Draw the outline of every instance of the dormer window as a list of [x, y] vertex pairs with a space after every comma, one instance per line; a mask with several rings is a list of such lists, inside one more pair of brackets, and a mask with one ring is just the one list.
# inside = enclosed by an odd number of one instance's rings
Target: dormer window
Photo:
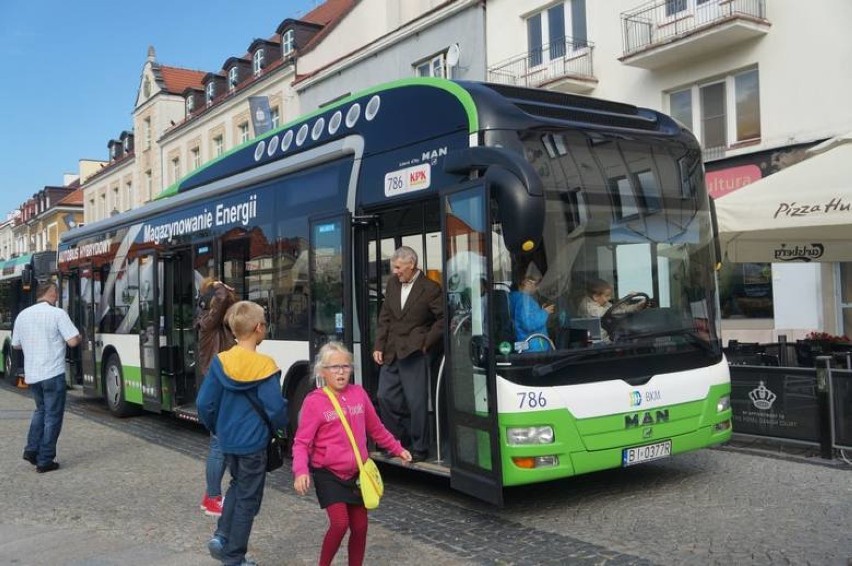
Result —
[[295, 48], [295, 33], [292, 29], [285, 32], [282, 36], [281, 42], [282, 48], [282, 53], [285, 58], [292, 54]]
[[264, 65], [264, 49], [259, 49], [254, 52], [253, 59], [253, 72], [255, 76], [260, 74]]
[[187, 114], [191, 114], [193, 112], [194, 108], [194, 96], [190, 94], [186, 99], [186, 112]]
[[212, 104], [213, 100], [215, 97], [215, 84], [212, 80], [206, 86], [205, 92], [206, 94], [206, 102], [208, 105]]
[[146, 77], [143, 84], [143, 96], [148, 99], [151, 95], [152, 88], [151, 85], [150, 78]]
[[234, 91], [239, 81], [238, 72], [238, 66], [234, 66], [229, 69], [228, 76], [228, 87], [230, 92]]

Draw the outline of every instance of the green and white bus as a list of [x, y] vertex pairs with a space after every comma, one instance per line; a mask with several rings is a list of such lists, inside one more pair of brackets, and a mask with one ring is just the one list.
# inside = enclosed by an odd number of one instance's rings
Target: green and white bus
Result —
[[2, 344], [2, 361], [1, 365], [5, 378], [14, 382], [18, 376], [23, 375], [23, 354], [11, 347], [11, 337], [14, 321], [20, 311], [34, 304], [37, 285], [56, 277], [56, 251], [43, 251], [30, 254], [23, 254], [0, 262], [0, 344]]
[[[61, 242], [58, 261], [70, 312], [83, 333], [81, 370], [86, 393], [104, 398], [119, 416], [142, 409], [194, 419], [196, 386], [193, 317], [201, 280], [216, 276], [267, 309], [269, 338], [261, 345], [283, 368], [282, 394], [290, 401], [293, 430], [303, 398], [315, 384], [309, 366], [315, 350], [329, 338], [346, 342], [356, 354], [356, 378], [374, 395], [379, 372], [370, 355], [391, 254], [401, 244], [417, 250], [423, 271], [442, 285], [445, 301], [444, 351], [433, 359], [430, 407], [433, 443], [429, 460], [411, 467], [448, 476], [454, 488], [500, 505], [504, 488], [638, 463], [724, 442], [730, 438], [729, 374], [720, 343], [713, 213], [704, 184], [700, 147], [690, 132], [656, 111], [593, 98], [502, 85], [414, 78], [383, 85], [342, 99], [242, 145], [187, 176], [146, 206], [67, 232]], [[539, 300], [555, 305], [545, 336], [547, 351], [533, 351], [515, 334], [510, 305], [518, 278], [532, 272], [540, 278]], [[637, 312], [618, 302], [601, 319], [579, 316], [577, 305], [592, 278], [610, 281], [617, 296], [641, 291], [655, 306]]]

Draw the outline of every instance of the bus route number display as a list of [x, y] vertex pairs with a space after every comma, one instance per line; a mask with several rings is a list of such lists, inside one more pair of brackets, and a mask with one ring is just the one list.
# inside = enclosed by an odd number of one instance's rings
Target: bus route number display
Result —
[[547, 407], [547, 399], [543, 391], [539, 390], [532, 390], [530, 391], [521, 391], [516, 393], [519, 401], [518, 409], [542, 409]]
[[428, 189], [431, 184], [431, 165], [427, 163], [422, 164], [390, 172], [385, 175], [384, 186], [384, 192], [386, 197], [392, 197], [417, 191]]

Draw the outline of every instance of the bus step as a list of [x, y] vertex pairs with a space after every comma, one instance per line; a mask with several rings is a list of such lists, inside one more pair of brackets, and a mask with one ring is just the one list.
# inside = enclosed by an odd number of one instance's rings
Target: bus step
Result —
[[404, 467], [411, 468], [438, 476], [446, 477], [450, 477], [450, 469], [447, 462], [439, 463], [433, 459], [428, 459], [420, 462], [407, 464], [400, 459], [395, 457], [391, 457], [380, 451], [374, 451], [370, 453], [370, 458], [375, 461], [400, 467]]

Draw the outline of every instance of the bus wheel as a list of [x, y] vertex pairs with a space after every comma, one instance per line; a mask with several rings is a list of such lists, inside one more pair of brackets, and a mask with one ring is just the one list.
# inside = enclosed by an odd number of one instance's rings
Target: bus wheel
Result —
[[113, 414], [119, 417], [128, 417], [136, 412], [135, 407], [125, 400], [123, 375], [120, 360], [117, 354], [111, 354], [107, 359], [104, 370], [105, 394], [108, 407]]
[[14, 383], [15, 379], [13, 375], [12, 361], [11, 350], [4, 352], [4, 376], [7, 381]]
[[289, 440], [288, 445], [292, 450], [292, 445], [296, 432], [302, 406], [306, 397], [314, 388], [314, 381], [309, 375], [304, 375], [288, 397], [288, 424], [287, 431]]

